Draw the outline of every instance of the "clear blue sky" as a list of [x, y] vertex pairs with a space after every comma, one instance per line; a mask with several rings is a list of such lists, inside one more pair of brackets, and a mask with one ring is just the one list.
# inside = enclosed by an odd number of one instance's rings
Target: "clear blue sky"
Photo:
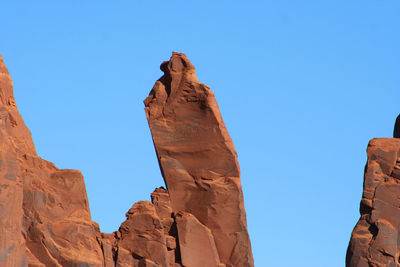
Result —
[[372, 137], [390, 137], [399, 108], [400, 90], [400, 2], [371, 0], [233, 1], [189, 1], [147, 1], [67, 1], [1, 1], [0, 6], [0, 49], [14, 81], [16, 101], [27, 125], [31, 130], [39, 155], [62, 168], [80, 169], [84, 174], [93, 220], [97, 221], [105, 233], [117, 230], [126, 212], [137, 200], [148, 200], [154, 188], [163, 185], [142, 103], [161, 73], [159, 66], [163, 60], [168, 60], [172, 51], [184, 52], [196, 67], [199, 79], [214, 91], [224, 119], [238, 151], [249, 228], [256, 266], [286, 267], [291, 266], [318, 267], [344, 266], [345, 253], [352, 229], [358, 219], [367, 143]]

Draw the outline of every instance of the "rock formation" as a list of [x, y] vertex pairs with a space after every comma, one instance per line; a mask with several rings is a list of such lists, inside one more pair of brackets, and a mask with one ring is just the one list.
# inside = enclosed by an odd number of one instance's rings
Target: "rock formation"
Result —
[[396, 120], [394, 128], [393, 137], [396, 138], [400, 138], [400, 114], [399, 114]]
[[0, 266], [85, 266], [91, 265], [96, 266], [103, 266], [103, 254], [98, 241], [100, 234], [98, 225], [91, 220], [85, 186], [81, 172], [74, 170], [60, 170], [51, 163], [40, 158], [37, 154], [30, 133], [18, 111], [13, 95], [12, 81], [3, 61], [0, 57], [0, 193]]
[[[400, 265], [400, 237], [399, 233], [400, 229], [400, 139], [394, 138], [381, 138], [371, 140], [367, 150], [368, 160], [365, 169], [363, 194], [360, 206], [360, 212], [361, 216], [352, 233], [350, 243], [347, 250], [346, 263], [346, 267], [395, 267]], [[399, 117], [396, 124], [394, 137], [396, 137], [396, 127], [399, 127]]]
[[[164, 63], [160, 66], [165, 75], [157, 81], [145, 103], [147, 116], [162, 173], [170, 196], [172, 211], [176, 214], [180, 212], [190, 213], [191, 215], [182, 214], [180, 220], [186, 227], [178, 227], [178, 236], [185, 234], [179, 231], [193, 226], [203, 237], [204, 245], [210, 253], [214, 250], [214, 241], [217, 250], [215, 262], [227, 264], [227, 266], [253, 266], [253, 262], [249, 237], [247, 232], [246, 219], [240, 180], [240, 172], [235, 149], [223, 121], [213, 94], [207, 86], [199, 82], [195, 73], [195, 69], [184, 54], [174, 53], [169, 61]], [[201, 257], [202, 252], [198, 251], [196, 256], [191, 246], [190, 253], [182, 253], [185, 249], [180, 242], [182, 261], [192, 262], [184, 257]], [[208, 266], [218, 266], [210, 262]]]
[[18, 111], [13, 95], [12, 81], [0, 55], [0, 266], [30, 266], [34, 267], [55, 266], [135, 266], [140, 267], [180, 266], [193, 267], [202, 266], [239, 267], [254, 266], [248, 234], [236, 153], [223, 122], [213, 95], [209, 88], [197, 81], [193, 67], [183, 54], [174, 53], [170, 61], [161, 65], [164, 75], [155, 85], [149, 96], [145, 101], [146, 111], [161, 169], [167, 188], [157, 188], [151, 195], [151, 201], [139, 201], [126, 214], [126, 221], [122, 223], [118, 231], [108, 234], [100, 232], [98, 224], [91, 219], [84, 181], [80, 172], [75, 170], [60, 170], [51, 163], [42, 159], [37, 155], [30, 133]]

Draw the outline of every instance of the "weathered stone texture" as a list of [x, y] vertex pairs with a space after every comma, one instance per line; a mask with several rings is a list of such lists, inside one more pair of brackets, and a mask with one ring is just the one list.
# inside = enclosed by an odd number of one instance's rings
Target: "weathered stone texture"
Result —
[[180, 212], [176, 215], [176, 219], [179, 241], [182, 263], [183, 266], [201, 267], [203, 266], [216, 267], [220, 266], [220, 263], [218, 254], [213, 236], [210, 230], [196, 219], [191, 213]]
[[173, 53], [171, 59], [160, 66], [165, 75], [157, 81], [145, 102], [145, 109], [162, 173], [169, 193], [172, 210], [175, 214], [182, 211], [190, 213], [212, 232], [221, 262], [230, 266], [254, 266], [248, 233], [240, 179], [240, 172], [235, 149], [223, 121], [213, 93], [207, 86], [199, 82], [196, 76], [194, 67], [183, 53]]
[[37, 154], [30, 133], [18, 111], [13, 95], [12, 81], [0, 55], [0, 267], [19, 266], [42, 267], [52, 266], [81, 267], [86, 266], [125, 267], [159, 267], [236, 266], [241, 267], [254, 266], [248, 235], [236, 153], [221, 117], [212, 92], [204, 85], [198, 82], [192, 65], [183, 54], [174, 53], [170, 61], [163, 63], [161, 67], [165, 74], [156, 84], [145, 102], [147, 115], [160, 165], [168, 190], [159, 187], [151, 195], [152, 202], [141, 201], [133, 205], [119, 229], [111, 234], [101, 233], [98, 224], [92, 221], [83, 176], [78, 170], [60, 170], [53, 164], [40, 158]]
[[361, 216], [353, 231], [347, 253], [346, 262], [346, 266], [351, 267], [377, 267], [390, 266], [395, 267], [399, 265], [400, 249], [399, 237], [400, 219], [400, 139], [391, 138], [371, 139], [367, 150], [368, 160], [365, 170], [363, 194], [360, 206], [360, 212]]

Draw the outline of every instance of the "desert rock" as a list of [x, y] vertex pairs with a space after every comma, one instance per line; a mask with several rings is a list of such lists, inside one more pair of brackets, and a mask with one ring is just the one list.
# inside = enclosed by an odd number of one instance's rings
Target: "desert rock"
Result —
[[220, 263], [218, 254], [213, 236], [210, 230], [196, 219], [191, 213], [179, 212], [176, 216], [176, 221], [177, 225], [182, 263], [185, 266], [200, 267], [204, 266], [215, 267], [221, 266]]
[[18, 111], [13, 95], [12, 80], [0, 55], [0, 267], [21, 266], [39, 267], [52, 266], [156, 267], [237, 266], [254, 266], [248, 234], [236, 152], [223, 122], [212, 92], [204, 85], [198, 82], [193, 67], [183, 54], [174, 53], [170, 61], [161, 65], [164, 75], [156, 84], [145, 102], [147, 115], [160, 165], [167, 188], [157, 188], [151, 195], [151, 201], [138, 201], [126, 214], [126, 220], [114, 233], [101, 233], [98, 224], [92, 220], [83, 176], [79, 170], [59, 169], [53, 164], [39, 157], [36, 152], [30, 133]]
[[147, 259], [151, 260], [160, 266], [168, 266], [169, 263], [166, 242], [166, 238], [163, 231], [163, 227], [155, 209], [153, 204], [147, 201], [140, 201], [132, 206], [132, 207], [126, 214], [127, 219], [121, 226], [119, 230], [121, 236], [118, 243], [118, 249], [122, 248], [130, 252], [133, 258], [138, 260]]
[[173, 53], [170, 60], [163, 63], [160, 68], [165, 73], [156, 83], [145, 102], [145, 109], [162, 173], [169, 193], [172, 210], [175, 214], [185, 212], [192, 214], [200, 223], [208, 228], [212, 233], [221, 262], [229, 266], [254, 266], [248, 233], [240, 177], [240, 171], [236, 152], [221, 116], [218, 106], [213, 93], [207, 86], [199, 82], [196, 76], [194, 67], [183, 53]]
[[399, 252], [400, 208], [400, 139], [388, 138], [372, 139], [367, 148], [368, 161], [365, 169], [363, 195], [360, 205], [360, 212], [361, 216], [352, 233], [350, 243], [347, 250], [346, 263], [347, 267], [364, 267], [372, 266], [377, 267], [398, 266], [399, 258]]

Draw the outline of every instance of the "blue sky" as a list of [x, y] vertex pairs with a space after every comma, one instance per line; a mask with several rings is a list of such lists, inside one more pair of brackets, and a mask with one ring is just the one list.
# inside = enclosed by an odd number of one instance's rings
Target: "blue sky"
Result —
[[93, 220], [97, 221], [104, 232], [117, 231], [126, 211], [138, 200], [148, 200], [154, 188], [163, 185], [142, 103], [156, 81], [162, 74], [159, 68], [161, 62], [169, 59], [172, 51], [184, 52], [196, 67], [198, 78], [214, 91], [227, 127], [235, 144], [239, 157], [248, 223], [256, 266], [280, 266], [331, 267], [344, 266], [344, 257], [352, 229], [358, 219], [367, 144], [372, 137], [390, 137], [399, 108], [400, 90], [400, 34], [400, 1], [346, 1], [342, 0], [264, 1], [172, 1], [74, 1], [1, 1], [0, 6], [0, 51], [13, 78], [15, 97], [21, 113], [31, 131], [39, 155], [62, 168], [80, 169], [84, 174]]

